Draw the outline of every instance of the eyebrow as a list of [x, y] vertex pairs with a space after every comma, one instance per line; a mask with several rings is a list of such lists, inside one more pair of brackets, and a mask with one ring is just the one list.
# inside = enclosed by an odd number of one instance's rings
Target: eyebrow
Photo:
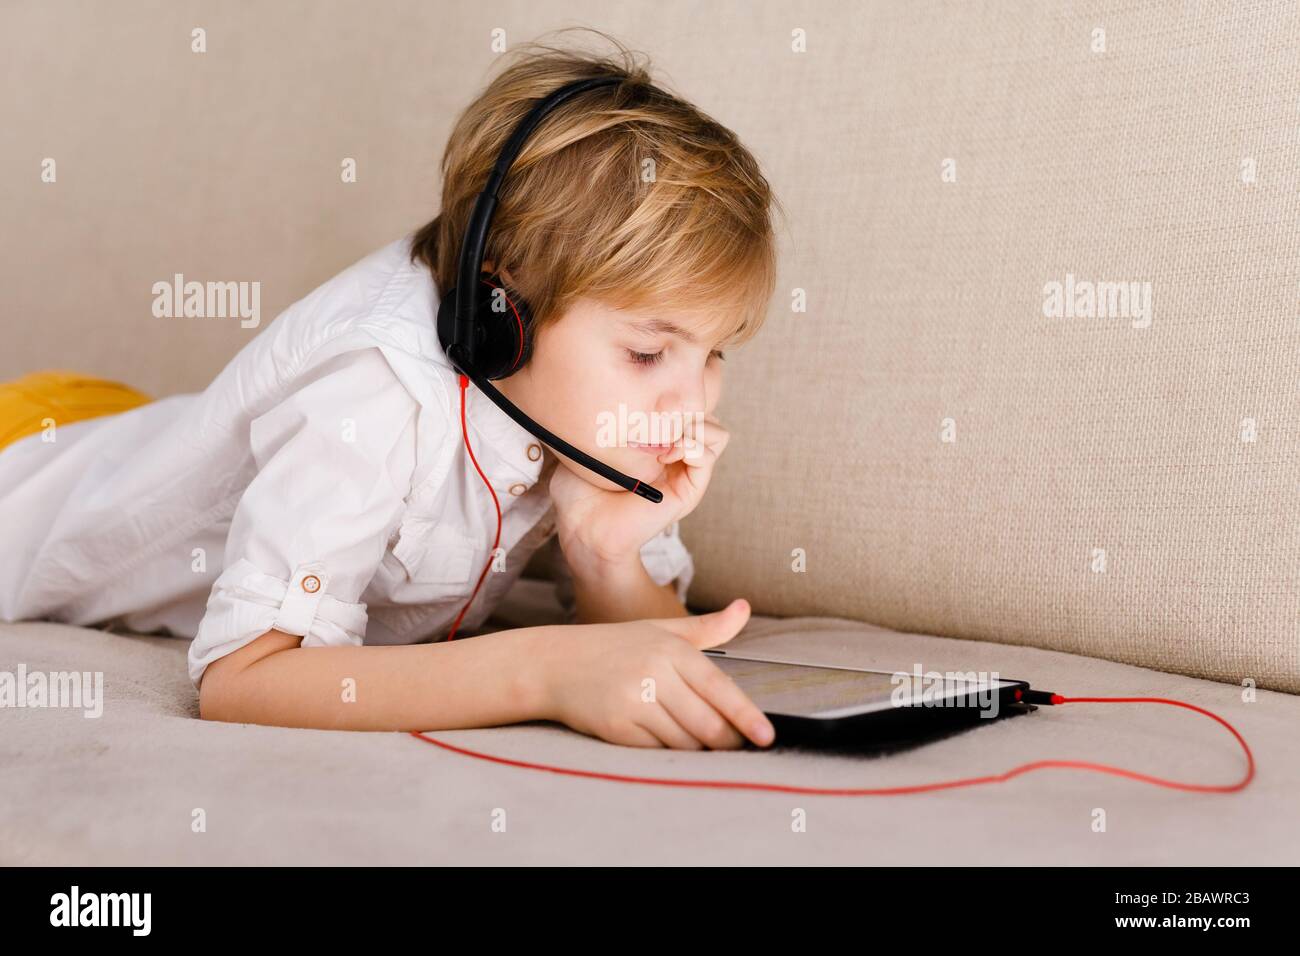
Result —
[[651, 334], [665, 334], [677, 336], [692, 344], [696, 344], [696, 339], [692, 334], [665, 320], [654, 318], [645, 320], [628, 322], [629, 327], [635, 331]]

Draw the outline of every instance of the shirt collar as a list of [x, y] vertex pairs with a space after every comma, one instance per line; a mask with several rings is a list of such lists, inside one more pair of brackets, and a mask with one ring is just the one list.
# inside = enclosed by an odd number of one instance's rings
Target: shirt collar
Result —
[[547, 458], [545, 446], [525, 428], [520, 425], [471, 382], [467, 388], [466, 418], [469, 428], [478, 438], [473, 449], [489, 479], [495, 484], [505, 482], [508, 486], [520, 482], [529, 488], [538, 482]]

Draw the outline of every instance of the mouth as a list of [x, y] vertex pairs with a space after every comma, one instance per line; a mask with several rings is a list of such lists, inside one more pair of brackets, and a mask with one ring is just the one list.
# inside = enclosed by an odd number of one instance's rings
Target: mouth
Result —
[[657, 456], [669, 450], [673, 447], [671, 444], [653, 444], [629, 442], [627, 444], [629, 448], [633, 448], [645, 453]]

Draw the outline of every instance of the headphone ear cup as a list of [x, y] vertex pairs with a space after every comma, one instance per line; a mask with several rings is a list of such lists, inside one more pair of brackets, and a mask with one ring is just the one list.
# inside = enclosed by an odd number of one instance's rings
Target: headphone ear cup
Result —
[[454, 340], [454, 331], [457, 293], [457, 289], [451, 288], [441, 299], [439, 303], [436, 324], [437, 334], [444, 353], [448, 353]]
[[490, 380], [504, 378], [520, 370], [531, 357], [533, 342], [531, 309], [526, 301], [497, 274], [483, 272], [476, 310], [479, 314], [475, 318], [476, 326], [484, 331], [478, 346], [479, 352], [475, 362], [482, 374]]
[[534, 345], [534, 323], [530, 305], [524, 297], [508, 285], [504, 287], [510, 300], [518, 314], [518, 322], [515, 328], [522, 331], [523, 340], [517, 354], [518, 358], [508, 374], [513, 374], [527, 365], [531, 357]]
[[[497, 275], [484, 271], [479, 279], [481, 283], [476, 302], [476, 314], [470, 319], [475, 371], [490, 380], [507, 377], [526, 365], [531, 356], [533, 345], [532, 314], [527, 302]], [[444, 352], [448, 351], [453, 343], [458, 290], [454, 288], [449, 290], [439, 303], [437, 319], [437, 333]]]

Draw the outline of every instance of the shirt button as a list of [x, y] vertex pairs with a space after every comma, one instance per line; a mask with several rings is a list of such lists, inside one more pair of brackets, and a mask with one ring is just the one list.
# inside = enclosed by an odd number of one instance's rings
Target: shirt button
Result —
[[532, 443], [527, 446], [527, 454], [530, 461], [536, 461], [540, 459], [542, 455], [542, 450], [540, 445], [536, 443]]
[[517, 496], [524, 494], [527, 489], [525, 485], [521, 483], [516, 483], [510, 486], [509, 490], [512, 495]]
[[314, 575], [308, 575], [302, 579], [302, 586], [303, 590], [309, 593], [314, 593], [320, 589], [320, 581], [318, 577]]

